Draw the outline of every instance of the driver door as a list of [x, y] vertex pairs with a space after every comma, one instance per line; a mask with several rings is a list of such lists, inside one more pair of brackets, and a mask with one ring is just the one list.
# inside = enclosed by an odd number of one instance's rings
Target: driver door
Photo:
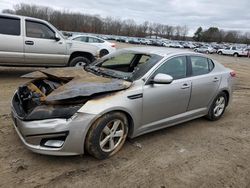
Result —
[[166, 127], [166, 122], [168, 122], [171, 117], [181, 114], [187, 111], [189, 101], [191, 92], [191, 83], [190, 78], [187, 78], [187, 61], [186, 56], [181, 56], [179, 57], [175, 57], [162, 64], [154, 73], [151, 78], [153, 78], [156, 74], [161, 73], [171, 75], [174, 79], [172, 83], [168, 84], [146, 84], [143, 89], [143, 114], [142, 131], [157, 129], [162, 127]]
[[60, 41], [55, 40], [55, 34], [56, 32], [50, 28], [47, 24], [37, 21], [29, 20], [25, 20], [25, 26], [26, 31], [24, 39], [24, 49], [25, 63], [27, 64], [40, 66], [38, 65], [50, 65], [61, 66], [66, 64], [66, 46], [65, 41], [61, 39]]

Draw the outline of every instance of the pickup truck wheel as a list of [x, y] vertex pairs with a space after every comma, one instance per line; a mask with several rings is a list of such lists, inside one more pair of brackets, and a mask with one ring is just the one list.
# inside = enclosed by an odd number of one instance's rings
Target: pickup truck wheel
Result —
[[108, 50], [104, 49], [103, 48], [100, 52], [100, 57], [102, 57], [108, 54], [109, 54]]
[[69, 64], [70, 67], [83, 67], [90, 64], [91, 63], [87, 58], [80, 56], [78, 57], [76, 57], [71, 60]]
[[238, 53], [234, 53], [233, 55], [234, 57], [238, 57], [240, 55]]
[[220, 51], [217, 53], [220, 55], [222, 55], [222, 52]]
[[98, 159], [104, 159], [113, 155], [119, 151], [123, 145], [126, 139], [128, 132], [128, 121], [126, 117], [123, 113], [117, 112], [112, 112], [104, 115], [97, 120], [90, 128], [86, 137], [85, 142], [85, 147], [88, 153]]

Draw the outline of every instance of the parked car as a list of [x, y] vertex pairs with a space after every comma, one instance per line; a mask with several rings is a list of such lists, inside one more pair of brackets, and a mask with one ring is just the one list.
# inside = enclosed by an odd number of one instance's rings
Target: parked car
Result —
[[201, 46], [203, 47], [195, 48], [194, 51], [196, 52], [205, 53], [209, 54], [216, 53], [216, 50], [214, 48], [205, 46]]
[[45, 67], [54, 66], [81, 66], [92, 62], [99, 57], [100, 53], [100, 49], [93, 45], [85, 43], [81, 43], [74, 41], [67, 40], [56, 28], [46, 21], [34, 18], [14, 15], [4, 14], [0, 14], [0, 65], [15, 66], [47, 66]]
[[211, 120], [217, 120], [221, 118], [232, 97], [232, 84], [236, 73], [211, 59], [198, 53], [162, 48], [148, 48], [134, 48], [119, 50], [102, 58], [85, 68], [58, 68], [41, 70], [22, 76], [33, 80], [19, 87], [13, 96], [11, 109], [14, 127], [22, 141], [28, 149], [41, 154], [58, 155], [73, 155], [82, 154], [86, 151], [98, 159], [102, 159], [111, 156], [120, 150], [127, 137], [133, 138], [137, 136], [197, 118], [205, 116]]
[[155, 39], [151, 39], [151, 45], [156, 46], [163, 46], [163, 42], [160, 40]]
[[169, 42], [169, 47], [176, 48], [184, 48], [183, 45], [179, 44], [181, 43], [175, 42], [171, 42], [170, 44]]
[[243, 56], [247, 56], [247, 51], [243, 49], [239, 49], [234, 46], [235, 47], [228, 47], [224, 49], [219, 49], [217, 52], [218, 54], [223, 55], [231, 55], [236, 57]]
[[140, 41], [136, 38], [129, 38], [128, 41], [128, 43], [133, 44], [140, 44]]
[[142, 38], [143, 39], [139, 39], [140, 43], [140, 44], [147, 45], [151, 45], [152, 43], [153, 42], [148, 39]]
[[90, 35], [78, 35], [74, 36], [70, 38], [69, 39], [69, 40], [78, 41], [86, 43], [88, 43], [92, 44], [96, 46], [100, 49], [100, 57], [102, 57], [106, 55], [115, 51], [116, 50], [115, 45], [115, 43], [112, 43], [102, 39], [101, 38]]
[[191, 43], [185, 43], [184, 42], [183, 47], [186, 48], [194, 49], [196, 46]]

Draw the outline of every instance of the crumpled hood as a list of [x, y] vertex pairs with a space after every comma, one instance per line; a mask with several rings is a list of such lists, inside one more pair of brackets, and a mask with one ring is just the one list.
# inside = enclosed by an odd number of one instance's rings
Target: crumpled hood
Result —
[[96, 75], [86, 71], [82, 68], [69, 67], [71, 68], [51, 68], [33, 72], [22, 76], [22, 77], [26, 78], [41, 79], [50, 79], [62, 81], [66, 81], [64, 84], [57, 88], [48, 95], [46, 97], [46, 101], [55, 101], [73, 98], [78, 97], [87, 97], [96, 94], [122, 90], [130, 87], [132, 83], [124, 80], [118, 79], [108, 78]]

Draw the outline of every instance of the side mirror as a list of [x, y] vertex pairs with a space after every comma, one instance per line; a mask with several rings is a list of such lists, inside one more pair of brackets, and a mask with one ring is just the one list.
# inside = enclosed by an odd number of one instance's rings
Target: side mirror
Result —
[[56, 33], [55, 34], [55, 38], [53, 38], [57, 41], [60, 41], [61, 40], [60, 36]]
[[160, 73], [158, 73], [151, 81], [151, 83], [156, 84], [169, 84], [173, 81], [173, 77], [169, 75]]

